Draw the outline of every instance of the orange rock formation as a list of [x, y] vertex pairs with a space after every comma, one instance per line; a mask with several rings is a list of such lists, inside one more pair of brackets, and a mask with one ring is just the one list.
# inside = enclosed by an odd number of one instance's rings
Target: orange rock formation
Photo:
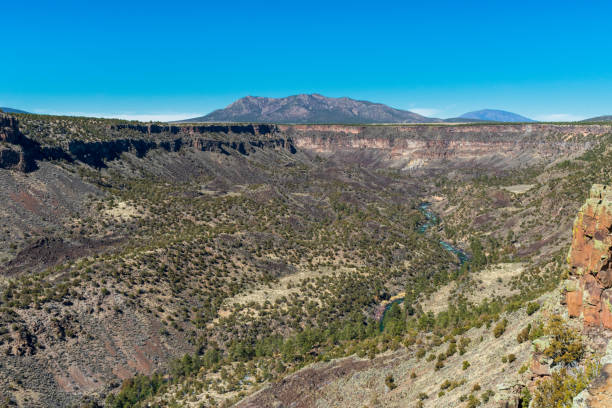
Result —
[[574, 223], [572, 244], [568, 255], [571, 277], [566, 286], [566, 301], [570, 317], [584, 317], [584, 326], [602, 326], [612, 330], [612, 267], [611, 263], [612, 249], [612, 187], [596, 184], [591, 189], [586, 203], [582, 206]]

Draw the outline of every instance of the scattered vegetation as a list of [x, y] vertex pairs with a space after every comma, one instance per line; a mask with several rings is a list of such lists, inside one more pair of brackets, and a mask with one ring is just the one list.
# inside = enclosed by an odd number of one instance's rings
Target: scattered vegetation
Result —
[[596, 376], [599, 371], [599, 366], [595, 363], [589, 361], [584, 369], [569, 369], [565, 367], [558, 371], [554, 371], [549, 379], [546, 379], [539, 382], [533, 394], [533, 408], [568, 407], [572, 405], [573, 398], [586, 388], [592, 379]]
[[[78, 302], [91, 304], [92, 313], [128, 314], [160, 323], [155, 330], [166, 341], [181, 339], [190, 352], [173, 360], [164, 371], [127, 380], [105, 400], [108, 406], [123, 407], [173, 403], [177, 406], [195, 396], [210, 406], [229, 404], [267, 382], [276, 381], [310, 364], [352, 355], [370, 358], [402, 347], [437, 370], [455, 362], [467, 371], [472, 365], [461, 357], [479, 342], [465, 335], [471, 328], [486, 327], [498, 339], [508, 328], [507, 314], [521, 310], [531, 317], [541, 308], [536, 298], [556, 287], [563, 272], [567, 238], [545, 243], [542, 234], [573, 217], [591, 182], [610, 182], [612, 155], [605, 141], [580, 157], [548, 168], [540, 166], [488, 175], [477, 169], [464, 169], [457, 178], [434, 174], [427, 192], [442, 195], [454, 208], [434, 228], [422, 229], [428, 221], [418, 206], [423, 192], [414, 186], [412, 174], [389, 170], [375, 172], [355, 164], [331, 169], [324, 158], [275, 156], [221, 157], [229, 162], [222, 166], [212, 161], [200, 165], [186, 152], [179, 152], [184, 168], [159, 170], [130, 157], [103, 169], [61, 162], [59, 167], [96, 187], [99, 193], [88, 198], [89, 212], [66, 222], [56, 233], [68, 240], [117, 240], [122, 243], [110, 250], [64, 262], [42, 271], [14, 276], [0, 283], [0, 347], [9, 353], [15, 337], [31, 337], [31, 347], [41, 349], [24, 316], [40, 315], [54, 323], [53, 341], [63, 344], [90, 334], [76, 318]], [[582, 372], [571, 366], [585, 357], [585, 347], [579, 335], [567, 327], [559, 316], [554, 316], [546, 323], [529, 324], [515, 337], [519, 344], [547, 335], [551, 340], [544, 353], [563, 369], [536, 389], [533, 398], [535, 407], [558, 406], [585, 386], [597, 369], [593, 366]], [[141, 136], [143, 132], [122, 121], [26, 115], [22, 123], [24, 134], [42, 143], [61, 146], [78, 137], [85, 143]], [[495, 281], [508, 293], [470, 301], [468, 295], [480, 286], [473, 276], [494, 264], [519, 261], [525, 264], [524, 272], [514, 278]], [[446, 310], [426, 313], [420, 304], [449, 281], [457, 284]], [[494, 393], [475, 384], [461, 401], [473, 407], [488, 403]], [[465, 380], [442, 379], [438, 396], [465, 385]], [[520, 196], [501, 189], [505, 186], [525, 183], [535, 186]], [[403, 303], [394, 301], [379, 322], [380, 306], [404, 290]], [[440, 245], [441, 241], [466, 250], [470, 257], [464, 259]], [[398, 386], [392, 374], [383, 379], [390, 391]], [[503, 363], [514, 363], [516, 354], [502, 356]], [[19, 247], [13, 242], [7, 253], [14, 257]], [[520, 398], [524, 407], [532, 398], [527, 392]], [[417, 406], [430, 397], [421, 391]], [[542, 220], [541, 214], [559, 214]]]

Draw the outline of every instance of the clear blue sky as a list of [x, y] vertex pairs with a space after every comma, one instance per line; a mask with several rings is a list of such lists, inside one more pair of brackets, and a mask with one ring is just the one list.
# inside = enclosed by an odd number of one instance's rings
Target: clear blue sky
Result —
[[280, 97], [303, 92], [370, 100], [434, 116], [447, 117], [482, 108], [505, 109], [538, 119], [573, 119], [612, 113], [612, 1], [437, 1], [421, 2], [349, 1], [215, 1], [207, 2], [103, 1], [56, 1], [6, 1], [1, 4], [0, 45], [0, 105], [44, 113], [56, 113], [170, 119], [205, 114], [245, 95]]

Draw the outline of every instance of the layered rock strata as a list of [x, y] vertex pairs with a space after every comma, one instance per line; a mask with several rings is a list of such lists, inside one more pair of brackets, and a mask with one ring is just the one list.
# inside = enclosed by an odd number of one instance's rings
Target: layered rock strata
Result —
[[[104, 125], [98, 138], [84, 140], [73, 135], [54, 134], [52, 145], [47, 145], [49, 139], [33, 133], [22, 134], [17, 119], [9, 115], [0, 114], [0, 161], [0, 167], [28, 171], [36, 170], [36, 161], [47, 160], [79, 161], [97, 168], [104, 167], [106, 162], [119, 158], [122, 153], [129, 152], [141, 157], [154, 149], [177, 151], [184, 148], [228, 154], [248, 155], [260, 149], [283, 149], [293, 154], [298, 150], [324, 156], [335, 156], [348, 163], [364, 166], [389, 167], [403, 170], [465, 168], [483, 167], [489, 169], [506, 170], [544, 163], [581, 154], [612, 129], [608, 125], [559, 125], [537, 124], [497, 125], [397, 125], [389, 126], [311, 125], [235, 124], [177, 125], [124, 123]], [[29, 123], [27, 118], [23, 118], [24, 123]], [[35, 123], [30, 128], [40, 126]]]
[[450, 167], [481, 166], [487, 169], [497, 169], [504, 170], [534, 165], [582, 153], [590, 148], [601, 137], [610, 132], [610, 126], [533, 124], [499, 125], [406, 125], [374, 126], [324, 125], [278, 125], [278, 131], [284, 136], [292, 139], [298, 149], [312, 152], [324, 156], [338, 156], [344, 161], [355, 159], [362, 165], [374, 161], [377, 165], [407, 170], [442, 168], [446, 170]]
[[[118, 159], [123, 153], [130, 152], [139, 157], [144, 157], [150, 150], [159, 149], [176, 152], [183, 148], [192, 148], [197, 150], [214, 152], [228, 155], [234, 152], [241, 155], [249, 155], [260, 149], [281, 149], [293, 154], [297, 151], [291, 139], [284, 138], [278, 135], [274, 126], [266, 125], [226, 125], [186, 126], [136, 125], [128, 124], [114, 126], [112, 130], [130, 130], [136, 137], [96, 141], [71, 140], [65, 146], [43, 146], [38, 142], [25, 136], [20, 132], [18, 119], [7, 115], [0, 114], [0, 168], [29, 172], [37, 169], [36, 161], [53, 160], [79, 161], [97, 168], [105, 167], [105, 162]], [[205, 136], [216, 136], [210, 138]]]

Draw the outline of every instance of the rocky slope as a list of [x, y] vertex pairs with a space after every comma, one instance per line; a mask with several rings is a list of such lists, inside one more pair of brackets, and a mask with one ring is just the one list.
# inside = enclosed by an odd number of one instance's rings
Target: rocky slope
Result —
[[[373, 407], [473, 407], [478, 406], [516, 408], [529, 406], [529, 400], [537, 407], [562, 406], [588, 408], [609, 407], [612, 403], [612, 344], [609, 324], [610, 302], [607, 292], [611, 285], [609, 281], [612, 217], [612, 193], [608, 186], [596, 184], [591, 187], [589, 197], [579, 211], [575, 221], [570, 251], [567, 260], [572, 279], [538, 297], [536, 312], [520, 310], [504, 314], [504, 334], [491, 335], [488, 327], [477, 326], [461, 332], [461, 338], [455, 342], [471, 345], [458, 356], [454, 355], [453, 339], [449, 345], [430, 343], [430, 358], [423, 360], [424, 353], [418, 353], [429, 338], [411, 339], [405, 347], [370, 359], [355, 356], [326, 363], [315, 364], [263, 389], [237, 404], [245, 408], [287, 406], [350, 407], [364, 404]], [[483, 277], [473, 276], [473, 283], [480, 284], [476, 292], [468, 292], [469, 283], [451, 282], [458, 287], [453, 294], [444, 289], [423, 302], [443, 314], [452, 306], [453, 298], [471, 295], [481, 299], [493, 290], [498, 290], [497, 296], [508, 296], [512, 282], [527, 282], [533, 278], [524, 270], [508, 280], [498, 278], [499, 286], [495, 289], [494, 268], [481, 272]], [[587, 345], [591, 357], [574, 361], [566, 366], [551, 358], [555, 350], [567, 347], [574, 341]], [[552, 318], [562, 322], [565, 312], [570, 319], [561, 341], [551, 346], [554, 336], [541, 323]], [[599, 373], [573, 383], [572, 376], [588, 371], [589, 359], [593, 359]], [[549, 389], [545, 384], [552, 384], [554, 378], [562, 378], [570, 385], [566, 389], [560, 382]], [[530, 335], [537, 326], [541, 333]], [[582, 391], [577, 396], [577, 383]], [[560, 397], [565, 392], [570, 396]]]

